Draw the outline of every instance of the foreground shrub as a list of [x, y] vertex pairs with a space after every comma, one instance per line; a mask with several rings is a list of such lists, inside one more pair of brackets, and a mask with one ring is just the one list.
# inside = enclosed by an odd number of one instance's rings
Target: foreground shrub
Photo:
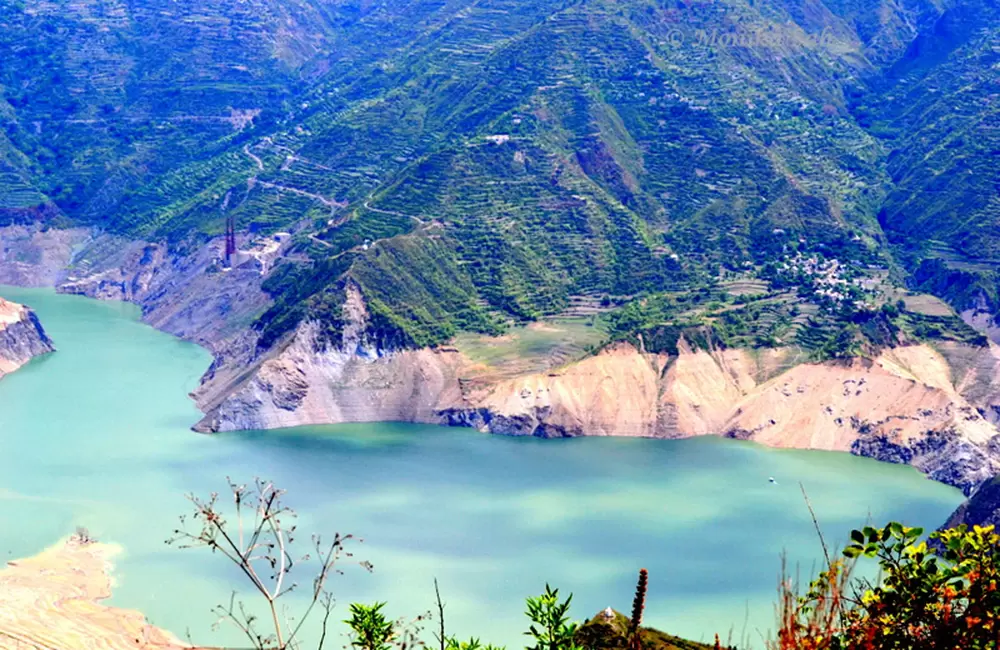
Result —
[[[771, 649], [781, 650], [995, 650], [1000, 644], [1000, 539], [991, 526], [968, 529], [965, 525], [931, 534], [928, 541], [921, 541], [923, 529], [906, 527], [894, 522], [881, 529], [869, 527], [851, 532], [852, 543], [842, 551], [846, 559], [830, 561], [803, 597], [797, 597], [790, 582], [783, 582], [779, 611], [779, 634]], [[880, 568], [880, 578], [874, 582], [851, 578], [857, 557], [875, 558]]]

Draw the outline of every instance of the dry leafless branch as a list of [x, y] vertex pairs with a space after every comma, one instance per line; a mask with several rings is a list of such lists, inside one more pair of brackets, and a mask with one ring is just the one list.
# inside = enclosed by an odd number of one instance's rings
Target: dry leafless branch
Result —
[[[204, 547], [219, 553], [235, 565], [266, 603], [272, 632], [263, 635], [256, 630], [257, 618], [233, 595], [228, 606], [219, 606], [214, 610], [220, 621], [227, 621], [237, 627], [258, 650], [287, 650], [299, 647], [299, 634], [318, 602], [325, 613], [321, 622], [320, 649], [326, 638], [326, 630], [334, 600], [326, 587], [340, 560], [354, 557], [345, 547], [354, 536], [337, 534], [326, 544], [317, 534], [312, 537], [313, 552], [296, 560], [291, 553], [296, 534], [296, 513], [281, 502], [285, 493], [271, 482], [255, 479], [251, 488], [235, 483], [226, 477], [233, 499], [233, 520], [228, 519], [222, 511], [218, 493], [212, 493], [207, 500], [192, 494], [187, 497], [194, 507], [194, 515], [181, 517], [181, 525], [167, 542], [182, 548]], [[312, 581], [309, 603], [293, 628], [283, 610], [279, 613], [280, 599], [299, 587], [289, 576], [297, 565], [313, 558], [319, 563]], [[361, 566], [371, 571], [371, 563], [361, 562]]]

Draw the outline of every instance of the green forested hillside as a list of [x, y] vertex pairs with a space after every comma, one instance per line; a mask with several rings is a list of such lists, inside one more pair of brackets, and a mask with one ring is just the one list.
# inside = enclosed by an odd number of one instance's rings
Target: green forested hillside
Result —
[[[894, 305], [898, 286], [907, 283], [960, 302], [994, 295], [992, 221], [996, 211], [996, 7], [868, 0], [680, 2], [660, 0], [273, 0], [186, 2], [159, 0], [25, 0], [0, 7], [0, 123], [0, 223], [44, 220], [54, 225], [91, 224], [131, 237], [189, 245], [220, 234], [228, 213], [250, 233], [294, 232], [296, 246], [264, 285], [277, 300], [256, 325], [270, 344], [308, 315], [337, 335], [345, 283], [354, 281], [368, 301], [375, 336], [391, 346], [441, 344], [461, 329], [497, 333], [509, 322], [565, 312], [584, 302], [611, 312], [613, 335], [632, 339], [646, 328], [712, 325], [738, 343], [779, 344], [796, 340], [816, 349], [855, 349], [857, 341], [932, 335], [975, 337], [953, 318], [933, 327]], [[986, 269], [957, 299], [950, 274], [956, 259], [973, 258]], [[747, 301], [732, 282], [762, 282], [769, 296]], [[832, 297], [820, 276], [844, 281]]]
[[860, 121], [871, 123], [893, 148], [886, 167], [894, 182], [879, 218], [901, 257], [916, 271], [916, 281], [946, 297], [962, 310], [985, 298], [993, 312], [998, 308], [996, 268], [1000, 255], [1000, 110], [997, 100], [1000, 84], [1000, 9], [995, 2], [972, 2], [956, 4], [930, 31], [918, 38], [869, 96]]

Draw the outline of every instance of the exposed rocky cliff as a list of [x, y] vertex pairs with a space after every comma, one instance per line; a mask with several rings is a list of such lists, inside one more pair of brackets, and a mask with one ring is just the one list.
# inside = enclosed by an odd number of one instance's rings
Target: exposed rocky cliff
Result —
[[395, 351], [379, 350], [363, 337], [366, 314], [360, 293], [349, 287], [351, 310], [341, 346], [331, 347], [319, 343], [317, 323], [304, 323], [278, 352], [254, 361], [246, 372], [245, 358], [215, 364], [195, 398], [207, 414], [197, 428], [205, 432], [353, 421], [402, 420], [468, 426], [496, 434], [554, 437], [593, 435], [681, 437], [714, 433], [780, 447], [845, 451], [886, 461], [911, 464], [936, 479], [968, 491], [1000, 470], [1000, 436], [994, 424], [1000, 397], [996, 384], [999, 350], [949, 344], [938, 350], [922, 345], [889, 349], [876, 358], [809, 364], [792, 348], [768, 350], [694, 350], [683, 344], [678, 355], [645, 354], [623, 343], [594, 356], [545, 372], [502, 378], [454, 349]]
[[90, 232], [86, 229], [61, 230], [34, 225], [12, 225], [0, 228], [0, 284], [5, 284], [30, 287], [45, 287], [56, 286], [65, 275], [67, 267], [73, 258], [74, 250], [90, 238]]
[[942, 528], [949, 528], [964, 524], [971, 527], [975, 525], [984, 526], [991, 525], [1000, 529], [1000, 475], [986, 482], [964, 503], [952, 514]]
[[285, 343], [263, 356], [257, 357], [256, 339], [251, 332], [224, 349], [204, 378], [195, 398], [207, 415], [195, 428], [200, 431], [222, 431], [269, 428], [338, 422], [386, 421], [442, 422], [442, 412], [461, 400], [462, 371], [470, 364], [458, 352], [426, 349], [398, 351], [381, 350], [365, 337], [367, 312], [357, 287], [349, 286], [346, 312], [351, 312], [339, 347], [327, 346], [320, 341], [317, 322], [304, 322]]
[[243, 255], [233, 269], [226, 269], [219, 263], [223, 241], [219, 238], [189, 249], [168, 253], [164, 242], [131, 241], [94, 231], [43, 229], [38, 226], [9, 226], [0, 229], [0, 282], [26, 286], [53, 286], [60, 292], [84, 295], [95, 298], [130, 301], [142, 307], [143, 321], [157, 328], [216, 351], [231, 338], [241, 333], [249, 322], [271, 303], [261, 288], [263, 266], [269, 259], [263, 255]]
[[0, 378], [22, 366], [35, 356], [53, 351], [52, 342], [45, 333], [36, 315], [27, 308], [0, 298]]
[[[682, 351], [675, 357], [644, 355], [624, 345], [555, 373], [515, 379], [447, 412], [448, 420], [495, 432], [540, 435], [645, 435], [674, 437], [716, 433], [778, 447], [847, 451], [887, 461], [912, 464], [936, 479], [968, 491], [1000, 469], [1000, 438], [996, 429], [952, 382], [950, 365], [942, 353], [923, 345], [892, 349], [873, 360], [796, 364], [791, 350], [768, 350], [755, 355], [748, 350]], [[997, 393], [974, 395], [992, 405]], [[971, 382], [964, 387], [971, 395], [982, 386]]]

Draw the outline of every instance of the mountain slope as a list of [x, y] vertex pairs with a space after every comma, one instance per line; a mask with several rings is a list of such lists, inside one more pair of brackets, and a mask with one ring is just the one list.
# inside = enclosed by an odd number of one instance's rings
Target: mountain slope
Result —
[[996, 44], [1000, 33], [1000, 9], [992, 2], [956, 3], [910, 45], [902, 58], [889, 69], [859, 113], [863, 124], [868, 124], [891, 140], [893, 149], [886, 166], [895, 183], [878, 217], [890, 238], [900, 248], [900, 257], [914, 269], [916, 281], [946, 297], [962, 310], [978, 305], [994, 313], [998, 307], [996, 261], [1000, 254], [1000, 204], [997, 192], [1000, 176], [996, 163], [1000, 150], [1000, 110], [995, 99], [1000, 88], [1000, 54]]
[[[306, 0], [82, 2], [27, 0], [0, 9], [0, 73], [0, 278], [141, 304], [146, 321], [207, 346], [217, 356], [196, 395], [208, 430], [368, 418], [445, 420], [531, 433], [612, 431], [624, 420], [574, 415], [556, 424], [556, 403], [520, 410], [520, 393], [537, 385], [603, 412], [629, 389], [583, 385], [555, 391], [561, 377], [607, 360], [594, 354], [627, 342], [641, 359], [720, 351], [785, 359], [780, 367], [721, 393], [761, 405], [740, 416], [725, 409], [695, 418], [671, 401], [667, 367], [645, 368], [653, 375], [636, 430], [663, 436], [675, 419], [690, 424], [683, 432], [744, 431], [780, 445], [793, 424], [763, 434], [780, 394], [762, 387], [777, 374], [808, 375], [827, 362], [851, 382], [877, 371], [888, 350], [962, 349], [954, 363], [976, 379], [930, 385], [944, 415], [926, 429], [942, 436], [912, 448], [890, 429], [860, 452], [913, 460], [948, 448], [952, 432], [990, 457], [995, 408], [992, 387], [979, 376], [993, 367], [989, 338], [1000, 339], [996, 243], [996, 3], [859, 0], [668, 2], [657, 0]], [[862, 422], [846, 438], [823, 426], [794, 444], [852, 449]], [[559, 344], [548, 344], [533, 324], [569, 333]], [[226, 254], [226, 221], [235, 221], [237, 252]], [[886, 393], [909, 399], [901, 374], [894, 376]], [[501, 365], [475, 365], [483, 350], [507, 358]], [[970, 407], [975, 431], [954, 414]]]
[[[843, 90], [829, 78], [851, 79], [870, 67], [850, 26], [832, 14], [803, 17], [799, 26], [777, 7], [691, 5], [678, 12], [650, 2], [621, 3], [542, 1], [525, 4], [496, 0], [474, 3], [387, 3], [371, 16], [355, 17], [345, 7], [320, 19], [312, 5], [280, 10], [304, 15], [301, 32], [286, 33], [278, 8], [266, 4], [242, 9], [184, 6], [158, 13], [140, 4], [101, 18], [117, 38], [99, 37], [116, 73], [80, 93], [88, 101], [33, 95], [30, 84], [11, 98], [20, 151], [37, 149], [34, 187], [75, 221], [98, 224], [122, 234], [179, 241], [219, 232], [228, 210], [245, 229], [311, 228], [329, 221], [304, 243], [314, 263], [287, 272], [309, 288], [281, 301], [261, 324], [271, 340], [288, 329], [289, 315], [321, 285], [343, 299], [333, 276], [351, 277], [384, 306], [388, 338], [418, 345], [441, 342], [458, 327], [495, 328], [477, 304], [503, 317], [528, 318], [560, 310], [572, 295], [602, 292], [621, 296], [685, 283], [724, 262], [733, 267], [776, 245], [772, 230], [866, 258], [874, 254], [849, 238], [877, 239], [875, 208], [884, 183], [879, 145], [845, 116]], [[385, 288], [373, 256], [358, 249], [380, 239], [393, 256], [445, 257], [473, 283], [459, 303], [449, 299], [431, 310], [461, 312], [436, 333], [402, 303], [437, 302], [433, 296], [410, 297], [407, 286]], [[23, 30], [55, 31], [68, 59], [95, 46], [87, 17], [27, 11], [8, 20]], [[362, 72], [330, 54], [350, 36], [385, 28], [385, 15], [393, 25], [417, 19], [409, 41], [387, 38]], [[82, 76], [68, 64], [31, 58], [14, 44], [7, 53], [52, 75]], [[127, 43], [142, 42], [155, 29], [184, 55], [129, 50]], [[168, 102], [155, 103], [165, 60], [180, 74], [171, 82], [182, 94]], [[85, 165], [73, 129], [86, 127], [101, 154]], [[310, 39], [318, 43], [307, 58], [281, 58], [290, 48]], [[279, 116], [272, 103], [303, 87], [301, 97]], [[240, 47], [215, 53], [226, 36], [243, 35]], [[51, 149], [53, 162], [74, 157], [68, 169], [40, 163]], [[145, 140], [131, 126], [143, 122], [157, 132]], [[439, 236], [448, 242], [443, 250], [426, 249]], [[306, 309], [321, 310], [330, 300], [315, 300]], [[211, 25], [191, 34], [190, 24]], [[824, 29], [835, 38], [814, 39]], [[71, 23], [54, 29], [47, 20]]]

